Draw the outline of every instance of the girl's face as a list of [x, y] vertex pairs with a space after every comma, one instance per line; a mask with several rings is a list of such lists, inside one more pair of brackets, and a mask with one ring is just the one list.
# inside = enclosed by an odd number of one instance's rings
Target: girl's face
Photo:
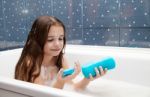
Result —
[[47, 40], [44, 46], [44, 54], [50, 56], [58, 56], [61, 51], [62, 51], [64, 44], [64, 30], [62, 26], [51, 26], [50, 30], [49, 31]]

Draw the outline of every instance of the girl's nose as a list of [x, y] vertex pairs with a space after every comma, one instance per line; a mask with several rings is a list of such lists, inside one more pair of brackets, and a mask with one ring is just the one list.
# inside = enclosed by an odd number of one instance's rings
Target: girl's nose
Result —
[[56, 40], [54, 44], [57, 46], [61, 45], [60, 44], [59, 40]]

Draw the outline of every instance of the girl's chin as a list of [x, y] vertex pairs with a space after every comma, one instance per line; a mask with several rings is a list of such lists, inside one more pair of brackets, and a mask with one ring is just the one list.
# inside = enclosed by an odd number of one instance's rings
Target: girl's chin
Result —
[[51, 51], [47, 53], [51, 56], [58, 56], [59, 55], [61, 51]]
[[54, 53], [53, 56], [57, 56], [61, 53], [59, 51], [58, 53]]

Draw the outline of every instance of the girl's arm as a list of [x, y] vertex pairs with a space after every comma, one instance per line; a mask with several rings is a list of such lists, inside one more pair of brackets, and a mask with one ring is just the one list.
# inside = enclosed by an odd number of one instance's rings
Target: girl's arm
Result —
[[71, 75], [64, 77], [62, 77], [63, 73], [64, 68], [65, 69], [68, 69], [69, 67], [66, 59], [63, 55], [63, 61], [62, 59], [63, 63], [62, 61], [63, 65], [62, 63], [62, 69], [58, 72], [57, 77], [57, 79], [53, 86], [53, 87], [62, 89], [63, 88], [65, 83], [73, 84], [72, 78], [73, 80], [80, 72], [80, 68], [79, 64], [76, 64], [74, 68], [75, 68], [75, 73]]
[[[76, 64], [75, 67], [75, 74], [65, 77], [65, 80], [63, 84], [63, 86], [65, 82], [73, 84], [74, 89], [77, 90], [82, 90], [86, 88], [90, 82], [96, 79], [101, 77], [102, 76], [106, 74], [107, 70], [108, 69], [104, 70], [103, 69], [102, 67], [99, 67], [99, 70], [96, 68], [95, 67], [96, 77], [93, 78], [91, 74], [89, 79], [85, 78], [84, 78], [78, 82], [75, 83], [71, 80], [73, 79], [78, 75], [81, 70], [81, 67], [79, 62], [74, 63]], [[64, 56], [63, 61], [63, 67], [64, 69], [68, 69], [69, 67], [67, 61], [67, 60]], [[64, 71], [60, 72], [63, 73], [63, 72]], [[100, 69], [100, 73], [99, 71]], [[59, 84], [59, 81], [58, 82]]]
[[[84, 78], [79, 82], [75, 83], [71, 80], [66, 83], [72, 84], [74, 89], [78, 90], [79, 89], [84, 89], [89, 83], [91, 81], [85, 78]], [[64, 62], [64, 67], [63, 65], [64, 69], [68, 69], [69, 68], [67, 60], [68, 59], [64, 57], [63, 64]], [[79, 62], [75, 62], [75, 64], [79, 66], [79, 69], [80, 67], [81, 69], [80, 64]]]
[[90, 82], [91, 81], [85, 78], [82, 79], [82, 80], [76, 83], [74, 83], [74, 89], [77, 90], [83, 90], [87, 87]]
[[[96, 77], [92, 77], [91, 73], [90, 76], [90, 78], [89, 79], [85, 78], [84, 78], [80, 81], [74, 84], [75, 91], [76, 90], [84, 90], [90, 82], [96, 79], [101, 77], [102, 76], [106, 74], [107, 70], [106, 68], [104, 71], [102, 67], [99, 67], [99, 70], [96, 68], [95, 67]], [[100, 69], [100, 73], [99, 71]]]
[[[68, 83], [72, 85], [75, 90], [79, 90], [87, 88], [86, 87], [90, 82], [90, 80], [85, 78], [84, 77], [81, 81], [77, 82], [75, 82], [71, 80], [66, 83]], [[68, 62], [66, 57], [65, 56], [63, 61], [64, 65], [63, 67], [65, 68], [63, 69], [68, 69], [69, 67]], [[81, 67], [79, 62], [75, 62], [76, 65], [79, 66], [79, 67], [81, 71]]]
[[57, 79], [53, 86], [55, 88], [63, 89], [65, 82], [62, 78], [63, 69], [62, 69], [58, 72], [57, 77]]

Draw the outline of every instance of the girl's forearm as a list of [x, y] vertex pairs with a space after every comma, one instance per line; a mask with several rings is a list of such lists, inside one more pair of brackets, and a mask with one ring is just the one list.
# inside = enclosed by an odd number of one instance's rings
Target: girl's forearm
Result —
[[61, 81], [56, 81], [53, 86], [55, 88], [63, 89], [65, 82]]
[[86, 88], [86, 87], [90, 82], [91, 81], [85, 78], [82, 79], [82, 80], [77, 83], [74, 84], [75, 91], [76, 90], [82, 90]]

